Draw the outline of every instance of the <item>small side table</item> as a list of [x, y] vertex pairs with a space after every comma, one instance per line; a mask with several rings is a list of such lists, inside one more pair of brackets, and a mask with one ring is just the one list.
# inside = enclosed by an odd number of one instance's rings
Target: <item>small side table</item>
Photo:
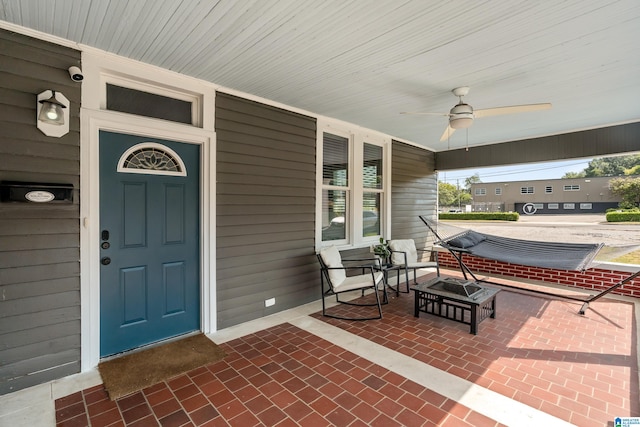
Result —
[[401, 266], [396, 265], [389, 263], [382, 262], [381, 264], [374, 264], [373, 266], [374, 270], [380, 271], [383, 273], [384, 277], [385, 286], [395, 292], [397, 297], [399, 296], [400, 274], [397, 274], [397, 283], [395, 288], [389, 284], [389, 271], [399, 271]]
[[451, 285], [458, 281], [461, 288], [468, 282], [450, 278], [437, 277], [411, 287], [415, 293], [414, 316], [419, 318], [419, 313], [422, 312], [470, 325], [470, 333], [476, 335], [479, 323], [488, 318], [496, 318], [496, 303], [495, 298], [500, 289], [480, 286], [476, 283], [472, 284], [475, 292], [469, 295], [451, 291], [454, 287], [444, 285]]

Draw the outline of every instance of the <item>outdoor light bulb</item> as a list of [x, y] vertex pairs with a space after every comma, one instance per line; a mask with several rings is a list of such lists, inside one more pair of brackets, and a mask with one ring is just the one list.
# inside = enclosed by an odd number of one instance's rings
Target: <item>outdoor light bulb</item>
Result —
[[64, 117], [63, 108], [66, 108], [66, 106], [56, 99], [54, 91], [49, 99], [39, 101], [42, 105], [40, 113], [38, 117], [39, 120], [45, 123], [56, 125], [64, 125]]
[[46, 136], [59, 138], [65, 135], [69, 132], [70, 111], [69, 109], [70, 103], [63, 93], [52, 90], [45, 90], [37, 95], [36, 114], [36, 126]]
[[46, 108], [45, 111], [46, 117], [50, 120], [57, 120], [60, 115], [61, 112], [59, 111], [60, 109], [59, 107], [53, 104], [49, 104], [45, 106], [49, 108]]

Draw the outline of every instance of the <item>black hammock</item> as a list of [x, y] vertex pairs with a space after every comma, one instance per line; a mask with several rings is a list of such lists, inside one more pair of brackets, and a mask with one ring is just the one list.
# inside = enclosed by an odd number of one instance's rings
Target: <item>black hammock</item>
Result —
[[482, 282], [525, 290], [529, 292], [538, 293], [579, 301], [584, 303], [579, 313], [584, 314], [590, 303], [621, 286], [629, 282], [640, 275], [640, 271], [635, 273], [587, 300], [581, 298], [542, 291], [519, 288], [514, 286], [478, 279], [462, 259], [465, 254], [507, 263], [544, 268], [564, 270], [583, 271], [588, 268], [604, 244], [577, 244], [535, 241], [502, 237], [457, 228], [452, 226], [448, 226], [455, 233], [444, 233], [436, 221], [420, 216], [420, 218], [434, 235], [434, 244], [438, 244], [449, 251], [456, 259], [466, 280], [467, 274], [471, 275], [476, 282]]
[[515, 264], [545, 268], [560, 269], [579, 271], [584, 271], [604, 245], [600, 244], [577, 244], [534, 241], [501, 237], [469, 230], [463, 234], [440, 243], [441, 245], [459, 252], [464, 252], [479, 257]]

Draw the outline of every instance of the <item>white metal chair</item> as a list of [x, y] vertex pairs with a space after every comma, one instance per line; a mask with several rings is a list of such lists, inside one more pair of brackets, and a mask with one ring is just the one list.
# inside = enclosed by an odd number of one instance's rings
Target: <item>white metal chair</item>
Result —
[[[380, 271], [375, 271], [373, 264], [374, 260], [370, 260], [368, 265], [351, 266], [347, 267], [343, 266], [341, 255], [335, 246], [331, 246], [321, 249], [317, 256], [321, 266], [321, 281], [323, 316], [346, 320], [365, 320], [382, 319], [381, 301], [377, 291], [381, 283], [384, 294], [384, 301], [387, 302], [386, 287], [384, 283], [384, 274]], [[338, 303], [357, 306], [377, 306], [377, 316], [367, 317], [343, 317], [327, 313], [325, 305], [325, 296], [335, 295]], [[358, 290], [363, 292], [368, 289], [371, 289], [375, 295], [375, 303], [360, 303], [340, 300], [338, 296], [342, 293]], [[347, 270], [356, 269], [369, 272], [363, 274], [347, 276]], [[325, 281], [327, 285], [327, 289], [325, 291]]]
[[[404, 269], [405, 273], [407, 289], [406, 292], [409, 293], [409, 276], [408, 271], [413, 269], [413, 279], [416, 283], [416, 270], [424, 268], [435, 268], [438, 276], [440, 276], [438, 257], [438, 251], [431, 249], [417, 249], [413, 239], [392, 239], [387, 242], [391, 251], [391, 262], [398, 270], [398, 275], [400, 274], [400, 270]], [[428, 261], [421, 261], [422, 253], [426, 253], [430, 253]], [[419, 251], [421, 254], [420, 260], [418, 256]], [[399, 292], [399, 283], [398, 290]]]

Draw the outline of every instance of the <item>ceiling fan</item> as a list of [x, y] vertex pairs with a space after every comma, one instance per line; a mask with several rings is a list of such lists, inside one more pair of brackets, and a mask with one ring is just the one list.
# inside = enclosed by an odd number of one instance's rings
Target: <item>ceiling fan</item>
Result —
[[445, 141], [454, 133], [456, 129], [464, 129], [471, 126], [475, 118], [480, 118], [499, 115], [546, 110], [553, 106], [549, 103], [531, 104], [508, 106], [474, 110], [472, 106], [464, 102], [462, 97], [467, 95], [470, 87], [464, 86], [453, 89], [452, 93], [459, 98], [459, 103], [454, 106], [448, 113], [437, 113], [403, 112], [400, 114], [414, 114], [449, 116], [449, 123], [439, 141]]

